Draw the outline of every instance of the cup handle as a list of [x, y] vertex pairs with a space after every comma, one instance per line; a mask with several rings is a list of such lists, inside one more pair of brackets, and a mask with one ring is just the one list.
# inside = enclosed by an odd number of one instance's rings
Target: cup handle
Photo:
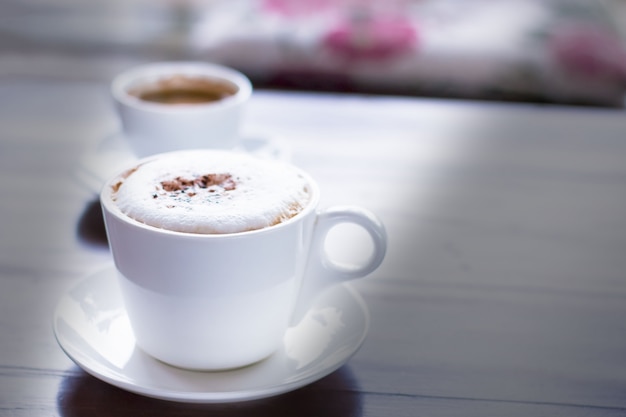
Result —
[[[363, 277], [377, 269], [385, 257], [387, 246], [387, 235], [384, 225], [374, 214], [367, 210], [356, 206], [337, 206], [318, 212], [312, 238], [308, 262], [305, 271], [299, 297], [293, 317], [292, 322], [297, 323], [307, 311], [317, 295], [331, 285]], [[368, 260], [362, 264], [340, 264], [330, 259], [325, 249], [326, 238], [330, 230], [337, 225], [348, 223], [354, 224], [363, 228], [372, 238], [373, 250]]]

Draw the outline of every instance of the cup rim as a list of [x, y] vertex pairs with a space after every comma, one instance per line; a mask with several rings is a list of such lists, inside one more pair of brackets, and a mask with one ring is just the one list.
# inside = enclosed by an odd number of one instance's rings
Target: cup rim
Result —
[[315, 180], [306, 172], [293, 164], [277, 161], [276, 163], [286, 164], [305, 178], [310, 192], [310, 198], [303, 210], [290, 218], [277, 224], [252, 230], [228, 233], [200, 233], [176, 231], [146, 224], [125, 214], [112, 199], [112, 184], [126, 172], [161, 156], [175, 153], [202, 152], [239, 153], [239, 151], [212, 149], [187, 149], [183, 150], [170, 151], [152, 155], [140, 159], [128, 164], [105, 182], [99, 194], [99, 199], [102, 207], [105, 211], [126, 224], [153, 233], [189, 239], [234, 239], [252, 235], [271, 233], [277, 231], [303, 219], [316, 210], [320, 199], [320, 189]]
[[[114, 100], [123, 105], [144, 111], [160, 113], [183, 113], [212, 111], [219, 108], [235, 106], [246, 101], [250, 98], [253, 89], [252, 84], [248, 77], [238, 70], [223, 65], [199, 61], [163, 61], [143, 64], [126, 69], [115, 76], [110, 85], [110, 90]], [[197, 103], [186, 105], [173, 105], [142, 100], [129, 94], [127, 89], [134, 81], [145, 78], [179, 74], [188, 75], [198, 75], [225, 80], [234, 84], [238, 89], [236, 93], [221, 100], [205, 103]]]

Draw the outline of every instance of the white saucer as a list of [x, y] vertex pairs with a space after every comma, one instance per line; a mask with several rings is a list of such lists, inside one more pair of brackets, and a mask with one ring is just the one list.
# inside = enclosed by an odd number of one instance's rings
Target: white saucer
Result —
[[[127, 143], [123, 134], [119, 132], [106, 137], [82, 157], [77, 174], [79, 181], [90, 190], [99, 193], [104, 182], [137, 159]], [[240, 143], [236, 150], [247, 152], [263, 158], [268, 158], [288, 161], [290, 157], [288, 148], [284, 142], [279, 140], [260, 137], [245, 136], [240, 139]]]
[[72, 360], [91, 375], [120, 388], [150, 397], [181, 402], [212, 403], [241, 401], [273, 396], [293, 390], [313, 382], [331, 373], [340, 367], [359, 349], [365, 338], [369, 325], [369, 314], [361, 297], [349, 286], [342, 284], [333, 287], [321, 295], [299, 324], [289, 329], [280, 348], [270, 357], [256, 364], [235, 370], [218, 372], [203, 372], [184, 370], [167, 365], [149, 356], [135, 346], [135, 340], [119, 294], [113, 266], [88, 276], [73, 287], [61, 298], [55, 312], [53, 326], [56, 337], [61, 347]]

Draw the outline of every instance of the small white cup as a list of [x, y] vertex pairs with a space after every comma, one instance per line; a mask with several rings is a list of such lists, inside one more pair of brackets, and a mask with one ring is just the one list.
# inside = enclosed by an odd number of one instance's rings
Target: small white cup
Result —
[[[385, 256], [387, 239], [384, 226], [371, 212], [358, 207], [338, 207], [318, 210], [320, 192], [315, 180], [302, 172], [310, 187], [311, 200], [301, 212], [290, 219], [276, 225], [252, 231], [229, 234], [196, 234], [176, 232], [153, 227], [134, 220], [121, 212], [112, 197], [113, 189], [119, 182], [119, 175], [106, 182], [100, 197], [109, 241], [123, 298], [138, 346], [150, 355], [166, 363], [187, 369], [210, 370], [230, 369], [251, 364], [266, 358], [278, 348], [287, 329], [300, 318], [317, 294], [333, 284], [365, 276], [377, 268]], [[361, 265], [337, 265], [326, 252], [325, 243], [329, 230], [341, 223], [353, 223], [366, 230], [373, 240], [373, 254]], [[138, 165], [152, 158], [144, 158]]]
[[[214, 64], [199, 62], [159, 62], [142, 65], [123, 72], [114, 78], [111, 84], [111, 91], [121, 123], [123, 134], [135, 155], [140, 158], [158, 153], [182, 149], [208, 148], [223, 149], [230, 149], [238, 146], [240, 120], [242, 112], [252, 93], [252, 85], [247, 77], [234, 69]], [[151, 101], [138, 97], [143, 93], [157, 89], [171, 88], [174, 82], [185, 82], [189, 85], [190, 80], [210, 82], [232, 91], [229, 95], [216, 101], [176, 104]]]

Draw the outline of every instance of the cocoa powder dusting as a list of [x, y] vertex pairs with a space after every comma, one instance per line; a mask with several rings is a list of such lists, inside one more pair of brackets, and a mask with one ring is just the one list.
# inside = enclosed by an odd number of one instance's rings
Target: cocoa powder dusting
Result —
[[[213, 186], [221, 186], [224, 190], [229, 191], [236, 189], [236, 183], [230, 174], [205, 174], [192, 179], [183, 178], [179, 176], [172, 180], [162, 181], [161, 185], [166, 192], [184, 191], [192, 187], [196, 187], [203, 189]], [[188, 193], [192, 196], [196, 193]]]

